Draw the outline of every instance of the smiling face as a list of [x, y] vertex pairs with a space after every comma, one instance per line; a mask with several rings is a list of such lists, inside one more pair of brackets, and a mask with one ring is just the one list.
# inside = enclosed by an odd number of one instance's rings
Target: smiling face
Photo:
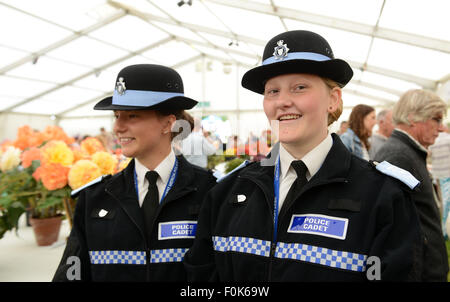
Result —
[[175, 118], [173, 115], [166, 116], [162, 116], [153, 110], [140, 110], [122, 111], [118, 110], [114, 111], [115, 119], [113, 130], [117, 137], [122, 148], [122, 151], [125, 156], [137, 158], [141, 162], [145, 162], [147, 159], [168, 148], [170, 149], [170, 145], [171, 141], [170, 136], [171, 124]]
[[296, 153], [305, 154], [320, 143], [327, 135], [327, 122], [328, 114], [336, 110], [341, 100], [341, 89], [337, 87], [329, 88], [319, 76], [307, 74], [288, 74], [275, 77], [268, 80], [265, 86], [264, 97], [264, 110], [269, 121], [279, 121], [279, 140], [287, 149], [296, 150]]

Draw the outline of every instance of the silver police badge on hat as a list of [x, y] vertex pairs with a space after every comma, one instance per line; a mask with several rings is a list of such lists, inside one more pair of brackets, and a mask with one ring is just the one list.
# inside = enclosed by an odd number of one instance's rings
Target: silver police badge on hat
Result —
[[277, 43], [277, 45], [274, 49], [274, 51], [273, 55], [276, 59], [281, 60], [285, 58], [283, 57], [286, 57], [289, 50], [289, 49], [287, 46], [287, 44], [283, 44], [284, 42], [283, 40], [279, 40]]
[[119, 95], [123, 95], [125, 92], [126, 88], [124, 80], [123, 76], [122, 78], [121, 76], [116, 84], [116, 89]]

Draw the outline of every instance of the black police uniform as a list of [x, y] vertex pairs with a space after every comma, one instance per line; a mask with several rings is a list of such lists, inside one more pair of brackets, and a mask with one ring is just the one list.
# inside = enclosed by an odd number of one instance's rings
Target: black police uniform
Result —
[[[188, 275], [188, 280], [195, 281], [365, 281], [370, 270], [371, 278], [385, 280], [417, 280], [421, 269], [421, 232], [416, 212], [410, 198], [410, 189], [398, 180], [385, 175], [375, 169], [373, 164], [351, 155], [336, 135], [332, 133], [333, 145], [320, 169], [303, 188], [293, 203], [283, 205], [278, 218], [277, 238], [274, 242], [274, 166], [263, 166], [255, 162], [225, 177], [209, 192], [199, 217], [199, 223], [195, 243], [185, 256], [184, 262]], [[295, 218], [305, 214], [315, 217], [331, 217], [331, 221], [347, 220], [345, 238], [333, 238], [317, 233], [296, 232], [292, 224]], [[380, 261], [378, 273], [369, 264], [375, 265], [377, 260], [373, 256], [377, 256]]]
[[144, 220], [142, 210], [139, 206], [134, 181], [134, 160], [122, 171], [82, 190], [78, 199], [74, 217], [74, 224], [64, 254], [55, 274], [53, 281], [68, 281], [68, 279], [76, 279], [75, 262], [71, 259], [79, 259], [81, 264], [79, 270], [81, 281], [185, 281], [186, 277], [182, 262], [184, 254], [192, 244], [193, 238], [170, 239], [158, 240], [161, 227], [160, 223], [188, 222], [195, 226], [199, 210], [206, 193], [216, 182], [210, 171], [190, 164], [183, 156], [177, 156], [179, 164], [178, 174], [175, 183], [161, 203], [154, 221], [148, 246], [146, 239]]

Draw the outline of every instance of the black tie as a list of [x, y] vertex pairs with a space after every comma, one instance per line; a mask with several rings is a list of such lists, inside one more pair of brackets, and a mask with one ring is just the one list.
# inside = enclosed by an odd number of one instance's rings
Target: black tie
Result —
[[156, 215], [157, 210], [159, 205], [159, 196], [158, 189], [156, 183], [159, 174], [155, 171], [148, 171], [145, 176], [149, 183], [148, 190], [143, 202], [142, 208], [143, 210], [146, 229], [147, 236], [150, 237], [150, 230], [153, 224], [153, 221]]
[[297, 178], [293, 183], [290, 188], [283, 204], [287, 206], [294, 201], [295, 197], [299, 195], [298, 194], [302, 188], [307, 182], [306, 176], [307, 168], [305, 164], [300, 160], [296, 160], [291, 163], [291, 166], [294, 168], [295, 172], [296, 170]]

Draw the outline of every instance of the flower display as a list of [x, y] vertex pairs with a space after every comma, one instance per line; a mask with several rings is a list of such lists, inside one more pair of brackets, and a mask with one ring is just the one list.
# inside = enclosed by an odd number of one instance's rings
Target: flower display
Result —
[[39, 148], [35, 147], [31, 147], [23, 152], [21, 155], [22, 166], [25, 168], [27, 168], [31, 166], [33, 160], [40, 160], [41, 158], [41, 152]]
[[20, 156], [21, 150], [17, 148], [11, 146], [9, 147], [8, 147], [6, 151], [2, 153], [0, 160], [0, 170], [4, 172], [12, 169], [16, 167], [20, 164]]
[[3, 142], [0, 146], [0, 238], [7, 231], [18, 227], [18, 220], [21, 214], [28, 210], [33, 218], [43, 218], [60, 216], [67, 211], [67, 204], [75, 205], [75, 201], [70, 199], [71, 191], [81, 187], [103, 174], [112, 174], [116, 173], [120, 165], [126, 166], [130, 159], [125, 159], [120, 152], [107, 153], [99, 140], [93, 137], [89, 137], [81, 142], [80, 146], [74, 144], [74, 139], [68, 136], [59, 126], [48, 126], [42, 131], [35, 130], [28, 126], [18, 128], [16, 140]]
[[81, 151], [89, 155], [92, 155], [97, 152], [101, 151], [105, 151], [105, 150], [101, 142], [96, 138], [92, 137], [87, 137], [89, 138], [84, 139], [80, 145]]
[[58, 163], [48, 163], [37, 168], [39, 171], [38, 175], [44, 186], [44, 187], [50, 191], [64, 188], [68, 183], [68, 175], [70, 168], [64, 166]]
[[46, 144], [41, 150], [41, 160], [44, 164], [51, 163], [58, 163], [66, 167], [72, 164], [74, 160], [74, 156], [72, 151], [67, 145], [64, 141], [51, 141]]
[[75, 190], [76, 189], [93, 180], [102, 175], [100, 168], [93, 162], [89, 160], [80, 160], [74, 164], [70, 170], [68, 176], [68, 182], [70, 187]]
[[99, 151], [99, 152], [94, 153], [91, 160], [100, 168], [102, 174], [113, 174], [117, 171], [118, 161], [115, 156], [107, 152], [103, 151]]

